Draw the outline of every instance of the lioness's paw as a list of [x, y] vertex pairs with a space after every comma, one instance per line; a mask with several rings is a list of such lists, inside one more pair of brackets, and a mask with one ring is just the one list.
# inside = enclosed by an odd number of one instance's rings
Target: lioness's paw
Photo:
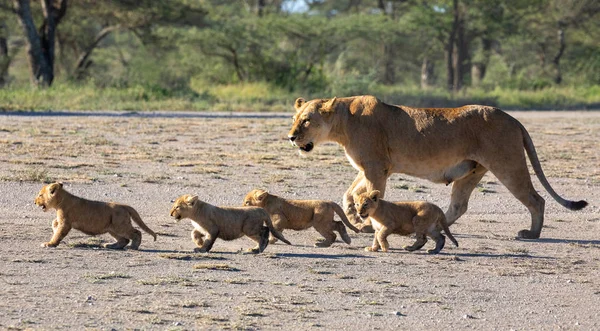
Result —
[[377, 250], [370, 246], [366, 247], [365, 246], [365, 251], [372, 252], [376, 252]]
[[194, 248], [194, 252], [197, 253], [207, 253], [207, 250], [202, 248]]
[[53, 244], [49, 242], [44, 242], [46, 243], [41, 244], [41, 247], [56, 247], [57, 245], [58, 244]]
[[518, 232], [518, 238], [525, 239], [537, 239], [541, 236], [540, 235], [539, 233], [535, 234], [535, 233], [529, 230], [522, 230]]

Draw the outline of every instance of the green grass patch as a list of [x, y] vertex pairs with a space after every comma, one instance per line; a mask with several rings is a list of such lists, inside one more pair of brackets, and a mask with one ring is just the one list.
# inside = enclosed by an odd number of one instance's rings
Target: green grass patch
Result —
[[99, 87], [90, 83], [81, 85], [65, 82], [57, 82], [52, 87], [45, 89], [22, 86], [10, 86], [0, 90], [0, 110], [20, 111], [25, 110], [98, 110], [143, 111], [169, 110], [180, 111], [228, 111], [293, 112], [293, 101], [298, 97], [310, 99], [349, 96], [357, 94], [371, 94], [388, 103], [420, 107], [451, 107], [469, 104], [481, 104], [500, 107], [509, 110], [514, 109], [533, 110], [600, 109], [600, 85], [582, 86], [552, 86], [541, 89], [525, 90], [497, 87], [492, 89], [474, 88], [466, 88], [458, 93], [453, 93], [441, 88], [423, 90], [418, 86], [370, 84], [358, 92], [351, 89], [337, 88], [333, 92], [326, 89], [318, 93], [309, 93], [302, 91], [288, 91], [264, 82], [222, 85], [209, 84], [192, 79], [184, 90], [166, 90], [150, 85], [138, 85], [122, 87]]

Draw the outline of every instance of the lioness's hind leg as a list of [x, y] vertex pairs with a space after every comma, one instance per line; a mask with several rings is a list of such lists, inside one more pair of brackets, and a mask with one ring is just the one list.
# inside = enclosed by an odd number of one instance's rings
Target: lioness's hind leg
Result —
[[347, 232], [345, 225], [342, 222], [338, 221], [334, 221], [335, 226], [337, 231], [340, 235], [343, 241], [347, 244], [351, 244], [351, 239]]
[[269, 232], [270, 234], [269, 228], [265, 226], [262, 226], [257, 234], [253, 234], [247, 235], [247, 236], [258, 244], [254, 247], [250, 248], [246, 250], [247, 252], [256, 254], [264, 251], [268, 244]]
[[[545, 201], [534, 188], [531, 179], [522, 145], [519, 140], [519, 144], [514, 144], [511, 146], [504, 146], [504, 151], [498, 154], [504, 157], [501, 159], [494, 159], [491, 155], [489, 169], [498, 179], [519, 201], [525, 205], [531, 214], [531, 226], [529, 230], [522, 230], [518, 232], [518, 238], [535, 239], [539, 238], [543, 226], [544, 216]], [[518, 153], [514, 150], [508, 152], [509, 147], [511, 149], [518, 149]]]
[[116, 242], [109, 244], [104, 244], [103, 246], [104, 248], [113, 249], [121, 249], [125, 247], [129, 242], [130, 240], [117, 234], [113, 232], [109, 232], [111, 236], [113, 236], [116, 240]]
[[461, 216], [465, 213], [468, 207], [468, 202], [471, 194], [475, 187], [481, 180], [487, 171], [487, 169], [478, 164], [471, 174], [454, 182], [452, 185], [451, 202], [445, 214], [448, 227], [452, 224]]
[[140, 231], [136, 229], [132, 229], [134, 230], [129, 234], [128, 238], [132, 241], [131, 242], [130, 248], [136, 250], [138, 249], [141, 243], [142, 237], [142, 235]]
[[428, 253], [433, 254], [437, 254], [444, 248], [445, 244], [445, 236], [443, 235], [438, 231], [433, 231], [435, 232], [430, 233], [430, 235], [435, 241], [436, 245], [434, 249], [427, 250]]
[[267, 246], [268, 246], [269, 242], [270, 231], [269, 231], [268, 227], [264, 226], [263, 226], [261, 230], [260, 238], [258, 247], [260, 252], [262, 253]]
[[417, 234], [417, 239], [415, 243], [412, 245], [410, 246], [406, 245], [402, 248], [408, 251], [415, 251], [420, 249], [426, 244], [427, 240], [426, 235], [424, 234]]
[[328, 224], [323, 224], [322, 216], [318, 218], [320, 219], [315, 219], [313, 223], [315, 230], [319, 233], [325, 238], [323, 241], [315, 243], [315, 247], [328, 247], [332, 245], [335, 241], [337, 237], [333, 231], [334, 226], [333, 221]]

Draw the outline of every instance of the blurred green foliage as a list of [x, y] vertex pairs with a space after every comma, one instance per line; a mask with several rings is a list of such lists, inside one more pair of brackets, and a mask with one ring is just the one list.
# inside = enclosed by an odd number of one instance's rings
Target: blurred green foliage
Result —
[[[600, 103], [600, 22], [600, 3], [592, 0], [441, 0], [435, 1], [407, 0], [401, 1], [257, 0], [235, 1], [209, 0], [161, 0], [71, 1], [66, 15], [57, 28], [56, 79], [49, 89], [31, 88], [26, 41], [15, 14], [10, 11], [12, 1], [0, 0], [0, 38], [7, 40], [8, 52], [0, 61], [10, 61], [0, 89], [0, 109], [68, 109], [274, 111], [289, 111], [296, 96], [310, 98], [372, 94], [387, 102], [417, 106], [451, 106], [469, 103], [482, 103], [512, 109], [562, 109], [598, 107]], [[464, 41], [453, 45], [466, 51], [466, 57], [453, 70], [463, 72], [461, 89], [452, 91], [447, 86], [448, 65], [446, 49], [458, 9]], [[424, 60], [428, 60], [432, 67], [426, 86], [422, 85]], [[31, 4], [37, 24], [41, 23], [40, 4], [34, 0]], [[110, 32], [94, 46], [100, 32], [108, 28]], [[563, 43], [557, 38], [559, 31], [563, 31]], [[78, 62], [86, 52], [88, 56], [82, 64]], [[485, 72], [474, 75], [475, 67]]]

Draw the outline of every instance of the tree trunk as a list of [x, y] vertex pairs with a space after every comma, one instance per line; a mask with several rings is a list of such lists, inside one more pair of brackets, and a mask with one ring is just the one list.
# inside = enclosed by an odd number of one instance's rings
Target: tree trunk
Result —
[[421, 88], [423, 89], [427, 89], [433, 86], [435, 79], [435, 75], [434, 71], [435, 69], [434, 62], [430, 61], [426, 56], [423, 60], [421, 68]]
[[566, 47], [564, 32], [565, 32], [565, 28], [561, 22], [559, 22], [559, 26], [558, 35], [557, 34], [559, 45], [559, 49], [557, 53], [553, 58], [553, 62], [555, 69], [555, 73], [554, 82], [559, 85], [562, 81], [562, 74], [560, 68], [560, 61]]
[[[394, 63], [395, 55], [395, 51], [393, 46], [389, 44], [384, 44], [384, 50], [383, 48], [384, 56], [383, 60], [384, 62], [384, 72], [383, 83], [390, 85], [395, 83], [395, 68]], [[378, 6], [382, 13], [390, 19], [394, 19], [393, 14], [393, 2], [389, 1], [378, 0]]]
[[10, 58], [8, 52], [8, 47], [6, 37], [5, 35], [6, 27], [3, 21], [0, 25], [0, 88], [6, 84], [6, 80], [5, 78], [7, 74], [10, 62]]
[[454, 18], [450, 33], [447, 41], [445, 53], [446, 60], [447, 82], [447, 87], [449, 91], [454, 91], [454, 84], [455, 80], [454, 75], [454, 49], [455, 39], [459, 23], [459, 19], [458, 0], [453, 0], [453, 14]]
[[66, 12], [67, 4], [67, 0], [41, 0], [44, 22], [37, 33], [30, 7], [30, 0], [13, 0], [14, 7], [24, 32], [28, 50], [27, 52], [30, 69], [30, 76], [33, 84], [39, 86], [50, 86], [54, 78], [54, 67], [56, 27]]
[[462, 89], [464, 82], [464, 75], [468, 66], [467, 59], [468, 61], [468, 43], [465, 37], [465, 21], [464, 16], [459, 10], [458, 14], [458, 18], [456, 28], [456, 34], [454, 52], [455, 55], [453, 60], [454, 74], [453, 91], [456, 92]]
[[260, 18], [261, 17], [264, 15], [264, 11], [266, 4], [265, 5], [265, 0], [258, 0], [256, 5], [257, 9], [256, 8], [257, 14]]
[[487, 69], [487, 64], [488, 66], [491, 54], [492, 40], [485, 36], [482, 39], [482, 60], [472, 63], [471, 74], [471, 78], [473, 87], [478, 87], [481, 83], [485, 76]]
[[34, 85], [45, 86], [50, 86], [52, 79], [52, 69], [50, 64], [44, 55], [44, 51], [41, 42], [40, 37], [36, 30], [33, 20], [29, 0], [14, 0], [14, 6], [25, 35], [27, 46], [27, 55], [30, 68], [30, 77], [31, 81]]

